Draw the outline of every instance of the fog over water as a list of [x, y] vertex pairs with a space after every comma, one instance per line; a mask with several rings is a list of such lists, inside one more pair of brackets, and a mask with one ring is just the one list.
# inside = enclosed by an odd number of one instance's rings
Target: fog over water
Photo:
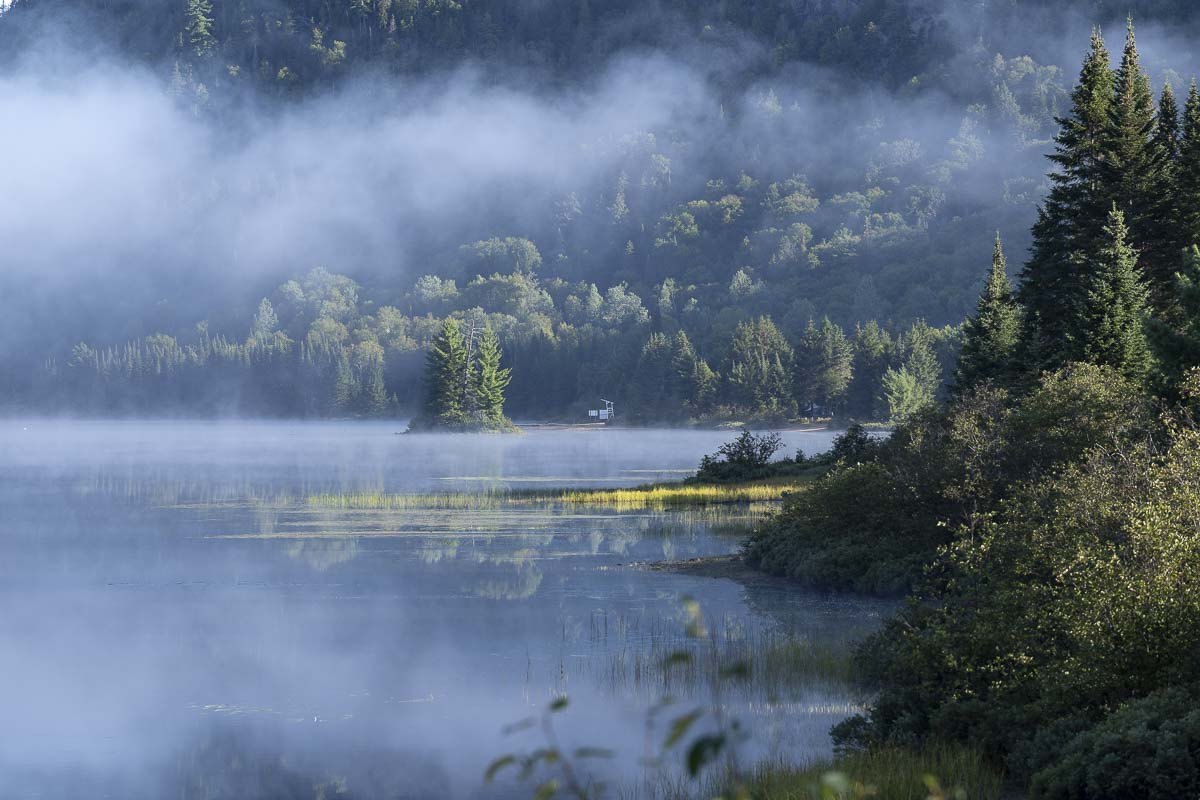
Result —
[[[683, 431], [539, 431], [520, 436], [397, 436], [391, 423], [188, 423], [7, 421], [0, 424], [0, 703], [13, 735], [0, 737], [0, 767], [7, 797], [314, 796], [314, 785], [344, 786], [352, 797], [494, 796], [502, 787], [483, 787], [481, 775], [489, 760], [511, 749], [538, 746], [537, 735], [502, 736], [502, 727], [536, 712], [561, 692], [573, 701], [560, 720], [567, 742], [618, 748], [618, 758], [604, 768], [632, 780], [655, 688], [611, 680], [613, 660], [682, 636], [682, 596], [699, 596], [714, 630], [797, 630], [815, 639], [843, 641], [875, 625], [880, 607], [617, 565], [734, 552], [748, 513], [621, 513], [545, 507], [350, 509], [322, 505], [316, 498], [357, 493], [403, 494], [497, 487], [628, 485], [681, 475], [729, 434]], [[846, 689], [826, 683], [772, 703], [741, 703], [757, 754], [821, 755], [829, 750], [827, 730], [856, 700]], [[787, 433], [787, 447], [815, 452], [829, 446], [828, 433]]]

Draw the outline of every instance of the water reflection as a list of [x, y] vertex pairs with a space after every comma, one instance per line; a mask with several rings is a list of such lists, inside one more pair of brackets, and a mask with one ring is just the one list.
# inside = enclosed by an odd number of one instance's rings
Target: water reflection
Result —
[[[622, 765], [637, 765], [647, 702], [665, 687], [645, 665], [681, 635], [680, 596], [700, 596], [716, 627], [735, 633], [723, 647], [757, 643], [785, 628], [816, 640], [875, 623], [871, 608], [703, 578], [624, 568], [623, 563], [730, 553], [761, 509], [617, 512], [566, 506], [414, 504], [400, 508], [330, 508], [310, 499], [328, 493], [416, 494], [554, 482], [560, 485], [632, 485], [691, 466], [726, 437], [716, 432], [537, 433], [521, 437], [395, 437], [388, 425], [85, 423], [33, 425], [28, 432], [0, 422], [0, 675], [0, 706], [16, 736], [0, 737], [0, 772], [15, 797], [492, 797], [480, 784], [484, 764], [520, 744], [502, 738], [501, 728], [567, 691], [574, 701], [561, 733], [568, 743], [613, 745]], [[828, 725], [858, 701], [834, 680], [791, 685], [771, 677], [773, 691], [735, 699], [759, 732], [759, 752], [824, 753]], [[789, 446], [816, 450], [813, 437], [792, 435]], [[640, 658], [644, 680], [625, 679]]]

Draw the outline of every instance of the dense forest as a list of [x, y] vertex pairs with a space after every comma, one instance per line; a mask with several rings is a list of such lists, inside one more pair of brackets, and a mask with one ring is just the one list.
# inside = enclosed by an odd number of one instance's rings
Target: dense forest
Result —
[[911, 601], [859, 654], [860, 666], [881, 691], [868, 713], [839, 725], [834, 734], [847, 748], [918, 747], [948, 742], [977, 748], [1034, 798], [1069, 800], [1193, 797], [1200, 786], [1200, 718], [1196, 715], [1200, 660], [1200, 537], [1200, 327], [1200, 94], [1193, 83], [1182, 108], [1168, 87], [1154, 100], [1131, 25], [1117, 67], [1097, 31], [1054, 143], [1052, 187], [1033, 228], [1034, 246], [1015, 291], [1005, 276], [1001, 252], [968, 323], [950, 400], [914, 413], [885, 441], [847, 438], [839, 465], [757, 532], [747, 554], [754, 565], [822, 588], [911, 595]]
[[[446, 317], [495, 329], [512, 373], [508, 408], [512, 415], [574, 418], [601, 396], [618, 398], [628, 420], [773, 419], [831, 414], [858, 419], [899, 418], [949, 390], [962, 321], [971, 311], [997, 230], [1020, 263], [1047, 183], [1039, 162], [1070, 99], [1058, 61], [1074, 53], [1063, 37], [1087, 22], [1072, 10], [1050, 3], [841, 2], [599, 4], [516, 2], [124, 2], [17, 0], [0, 17], [0, 58], [18, 119], [37, 119], [50, 97], [85, 114], [114, 98], [145, 106], [147, 123], [106, 146], [115, 173], [72, 193], [71, 148], [53, 148], [35, 127], [17, 128], [10, 150], [25, 153], [16, 181], [38, 199], [45, 173], [63, 175], [61, 196], [46, 194], [44, 207], [11, 199], [0, 217], [12, 267], [1, 276], [4, 405], [61, 412], [377, 416], [415, 413], [423, 357]], [[1189, 23], [1189, 4], [1146, 3], [1147, 22]], [[1154, 68], [1182, 88], [1171, 42], [1163, 32]], [[81, 203], [92, 224], [51, 229], [42, 222]], [[1130, 4], [1088, 4], [1088, 21], [1121, 21]], [[139, 76], [134, 88], [95, 77], [113, 69]], [[473, 116], [496, 135], [462, 140]]]

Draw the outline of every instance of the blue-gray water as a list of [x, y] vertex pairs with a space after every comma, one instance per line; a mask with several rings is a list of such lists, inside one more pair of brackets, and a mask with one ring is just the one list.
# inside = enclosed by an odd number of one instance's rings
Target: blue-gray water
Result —
[[[503, 486], [622, 486], [679, 477], [731, 435], [717, 432], [617, 430], [535, 431], [522, 436], [395, 436], [401, 426], [385, 423], [223, 423], [2, 421], [0, 435], [0, 701], [6, 733], [0, 737], [0, 795], [21, 797], [334, 797], [478, 797], [502, 791], [482, 784], [483, 767], [498, 754], [541, 744], [536, 732], [504, 736], [503, 726], [536, 713], [561, 692], [572, 702], [558, 720], [565, 743], [614, 747], [618, 757], [601, 768], [624, 780], [636, 780], [651, 690], [612, 678], [612, 664], [682, 636], [681, 596], [694, 596], [719, 630], [782, 630], [832, 638], [874, 624], [880, 609], [866, 604], [622, 566], [626, 563], [733, 553], [745, 513], [598, 512], [521, 506], [473, 510], [346, 510], [313, 501], [320, 495], [472, 491]], [[805, 759], [828, 752], [827, 729], [853, 702], [849, 692], [825, 684], [787, 697], [746, 698], [739, 708], [755, 736], [749, 752]], [[787, 433], [788, 450], [823, 451], [829, 433]]]

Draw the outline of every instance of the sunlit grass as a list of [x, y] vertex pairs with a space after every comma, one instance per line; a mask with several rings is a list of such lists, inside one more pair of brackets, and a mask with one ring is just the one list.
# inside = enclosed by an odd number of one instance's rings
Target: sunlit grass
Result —
[[803, 480], [792, 480], [716, 485], [676, 483], [659, 484], [623, 489], [495, 490], [417, 494], [370, 492], [312, 494], [306, 502], [312, 507], [357, 510], [467, 510], [496, 509], [508, 506], [536, 504], [586, 507], [622, 511], [644, 509], [660, 509], [730, 504], [774, 503], [781, 500], [786, 493], [801, 489]]

